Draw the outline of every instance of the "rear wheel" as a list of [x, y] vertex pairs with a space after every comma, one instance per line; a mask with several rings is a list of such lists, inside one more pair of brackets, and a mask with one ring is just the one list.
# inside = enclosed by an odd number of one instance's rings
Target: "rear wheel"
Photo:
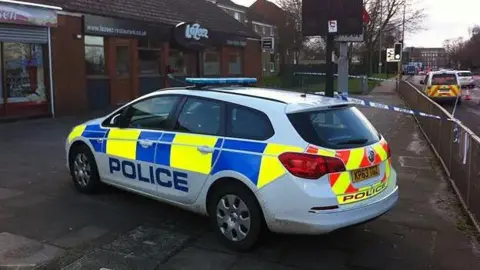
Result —
[[98, 173], [98, 169], [93, 155], [88, 146], [83, 144], [74, 147], [71, 151], [72, 151], [69, 158], [70, 171], [75, 187], [78, 191], [83, 193], [90, 194], [100, 191], [101, 183], [100, 178]]
[[261, 232], [264, 226], [264, 218], [260, 207], [255, 197], [252, 192], [241, 184], [233, 182], [228, 182], [217, 188], [214, 191], [208, 202], [209, 208], [208, 210], [211, 222], [218, 237], [223, 244], [232, 249], [239, 251], [247, 251], [251, 249], [258, 243]]

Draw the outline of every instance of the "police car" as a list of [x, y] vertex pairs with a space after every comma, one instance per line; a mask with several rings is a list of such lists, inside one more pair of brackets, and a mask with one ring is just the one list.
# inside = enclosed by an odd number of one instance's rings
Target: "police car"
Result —
[[66, 141], [66, 156], [75, 187], [82, 193], [96, 193], [104, 183], [159, 200], [209, 217], [221, 241], [236, 250], [248, 250], [257, 243], [263, 229], [287, 234], [322, 234], [371, 220], [390, 210], [398, 200], [397, 176], [391, 161], [391, 151], [385, 139], [352, 103], [319, 95], [252, 87], [256, 80], [252, 78], [187, 78], [190, 87], [163, 89], [136, 99], [104, 117], [86, 122], [73, 128]]

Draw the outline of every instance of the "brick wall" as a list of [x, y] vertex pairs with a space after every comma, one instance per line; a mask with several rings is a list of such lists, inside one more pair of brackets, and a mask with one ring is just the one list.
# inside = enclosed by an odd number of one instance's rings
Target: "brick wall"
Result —
[[252, 40], [247, 40], [247, 44], [244, 50], [243, 57], [243, 64], [244, 75], [247, 77], [256, 77], [260, 82], [262, 78], [262, 66], [261, 64], [262, 54], [260, 41]]
[[87, 110], [86, 83], [85, 75], [84, 44], [83, 38], [79, 39], [76, 38], [77, 34], [82, 34], [82, 18], [72, 16], [58, 15], [58, 27], [52, 30], [52, 60], [53, 72], [55, 105], [56, 115], [70, 115], [85, 111]]

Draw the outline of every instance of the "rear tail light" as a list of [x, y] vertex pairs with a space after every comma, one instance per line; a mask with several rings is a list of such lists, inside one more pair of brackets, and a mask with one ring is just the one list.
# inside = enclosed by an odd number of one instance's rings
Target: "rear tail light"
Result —
[[284, 166], [289, 172], [295, 176], [302, 178], [311, 179], [318, 179], [323, 176], [330, 173], [339, 172], [345, 171], [345, 166], [342, 160], [332, 157], [327, 157], [315, 155], [306, 154], [302, 153], [294, 153], [288, 152], [280, 155], [279, 159]]
[[387, 159], [391, 157], [391, 149], [389, 145], [387, 143], [386, 145], [385, 149], [386, 147]]

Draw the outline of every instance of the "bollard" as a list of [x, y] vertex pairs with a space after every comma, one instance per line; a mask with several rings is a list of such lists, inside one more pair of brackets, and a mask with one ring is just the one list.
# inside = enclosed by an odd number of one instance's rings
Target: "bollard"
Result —
[[369, 89], [368, 88], [368, 80], [367, 76], [362, 76], [362, 92], [363, 94], [367, 94]]

